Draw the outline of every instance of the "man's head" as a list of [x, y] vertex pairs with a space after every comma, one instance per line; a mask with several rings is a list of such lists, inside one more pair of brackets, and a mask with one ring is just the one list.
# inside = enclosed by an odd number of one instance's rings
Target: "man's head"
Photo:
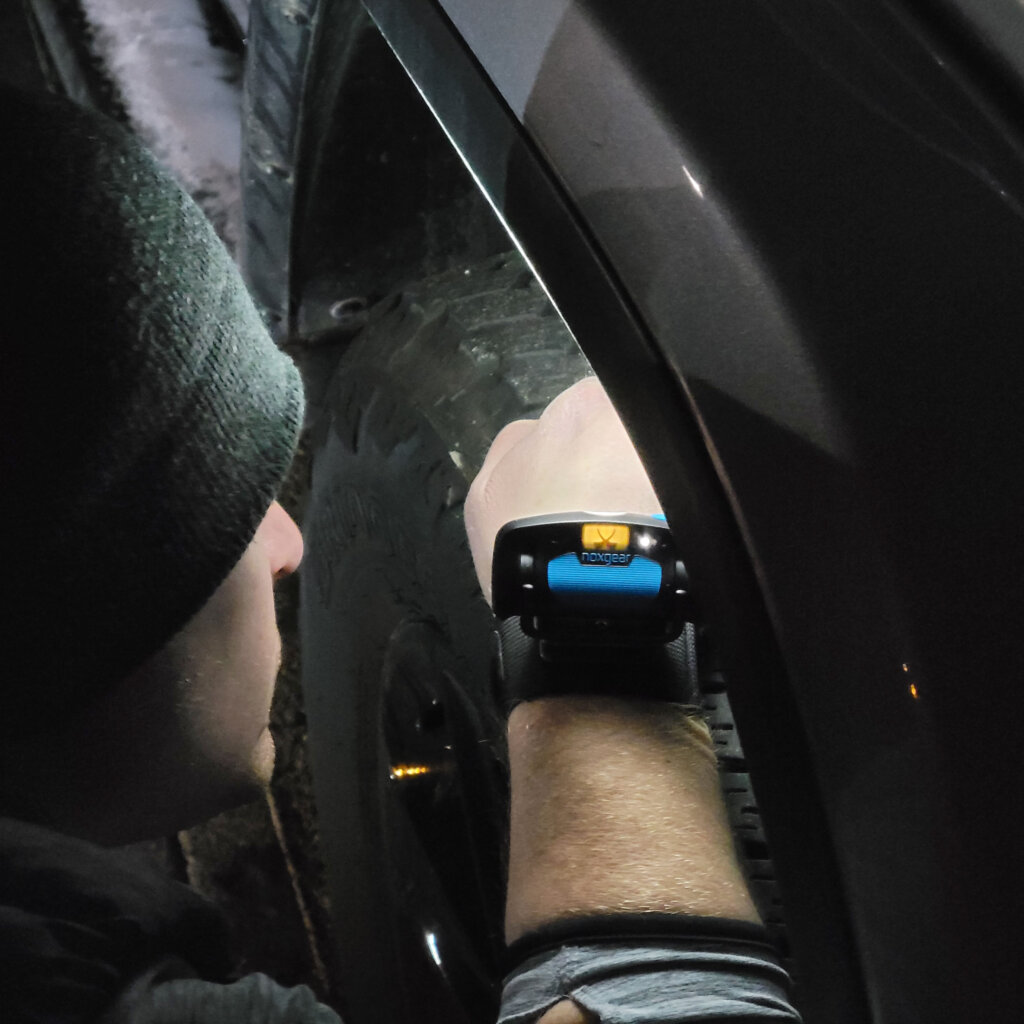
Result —
[[180, 631], [123, 679], [115, 681], [87, 704], [47, 729], [9, 739], [0, 750], [0, 792], [6, 805], [1, 811], [106, 844], [169, 834], [258, 795], [273, 770], [274, 748], [268, 725], [271, 697], [280, 661], [280, 640], [275, 621], [273, 583], [296, 568], [303, 552], [298, 527], [276, 501], [265, 516], [248, 548], [217, 589]]
[[4, 640], [6, 666], [0, 701], [4, 809], [111, 841], [180, 826], [247, 793], [267, 773], [273, 751], [263, 733], [278, 651], [271, 587], [273, 578], [296, 567], [302, 540], [274, 498], [292, 456], [301, 418], [301, 386], [294, 366], [273, 346], [232, 263], [198, 209], [123, 128], [64, 103], [0, 89], [0, 132], [6, 157], [0, 168], [0, 260], [5, 311], [2, 432], [9, 587]]

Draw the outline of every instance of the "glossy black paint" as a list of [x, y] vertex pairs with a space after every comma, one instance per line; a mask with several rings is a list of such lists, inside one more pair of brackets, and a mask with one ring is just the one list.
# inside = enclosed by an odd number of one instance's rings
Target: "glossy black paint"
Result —
[[1020, 841], [1020, 763], [991, 757], [993, 728], [1004, 751], [1021, 747], [1022, 546], [1019, 541], [1024, 315], [1024, 169], [1012, 95], [992, 95], [982, 50], [949, 31], [950, 21], [893, 4], [736, 2], [442, 3], [370, 0], [370, 11], [540, 272], [640, 445], [723, 646], [730, 688], [783, 885], [808, 1020], [1017, 1020], [1024, 1014], [1015, 937], [1024, 902], [1021, 878], [1003, 868]]

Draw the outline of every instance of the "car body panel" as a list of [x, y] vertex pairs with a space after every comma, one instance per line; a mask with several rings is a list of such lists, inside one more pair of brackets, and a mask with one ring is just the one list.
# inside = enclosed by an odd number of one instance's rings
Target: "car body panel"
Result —
[[[989, 741], [993, 720], [1014, 750], [1020, 745], [1021, 574], [1019, 457], [1024, 309], [1024, 178], [1020, 140], [998, 116], [1002, 105], [927, 25], [890, 6], [716, 2], [624, 4], [529, 0], [443, 0], [438, 4], [389, 1], [366, 4], [549, 287], [642, 448], [674, 526], [696, 524], [696, 513], [673, 490], [670, 444], [695, 433], [711, 462], [784, 663], [785, 693], [740, 680], [734, 702], [759, 789], [774, 790], [763, 808], [788, 900], [793, 895], [796, 817], [780, 792], [790, 752], [773, 748], [753, 710], [792, 700], [814, 776], [804, 782], [820, 805], [838, 870], [820, 879], [849, 915], [854, 940], [851, 1019], [867, 1011], [875, 1021], [1010, 1019], [1022, 1008], [1009, 940], [1023, 905], [1020, 880], [997, 868], [1021, 836], [1006, 794], [1020, 792], [1020, 766], [992, 767]], [[587, 276], [613, 290], [639, 338], [587, 319]], [[578, 246], [535, 224], [554, 201], [580, 237]], [[794, 936], [798, 962], [815, 974], [808, 919], [798, 912]], [[716, 556], [691, 553], [697, 585], [715, 591]], [[466, 101], [474, 73], [492, 98]], [[464, 55], [464, 69], [456, 70], [444, 33]], [[658, 371], [670, 371], [672, 388], [656, 393]], [[541, 198], [536, 166], [543, 167], [551, 197]], [[675, 434], [658, 401], [677, 408]], [[559, 260], [576, 260], [576, 283]]]

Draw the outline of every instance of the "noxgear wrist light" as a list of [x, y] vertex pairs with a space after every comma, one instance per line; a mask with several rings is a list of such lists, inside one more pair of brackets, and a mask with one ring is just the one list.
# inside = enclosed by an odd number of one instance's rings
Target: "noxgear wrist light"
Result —
[[598, 515], [582, 511], [524, 518], [505, 524], [497, 534], [492, 565], [492, 599], [499, 626], [502, 675], [507, 696], [514, 701], [571, 693], [638, 697], [690, 704], [696, 701], [696, 665], [691, 605], [685, 568], [663, 517], [632, 514]]

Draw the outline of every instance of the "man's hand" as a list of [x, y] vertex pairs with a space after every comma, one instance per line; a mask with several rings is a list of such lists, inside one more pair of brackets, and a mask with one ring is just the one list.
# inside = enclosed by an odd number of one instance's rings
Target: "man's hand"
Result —
[[580, 381], [555, 398], [538, 420], [521, 420], [510, 423], [498, 434], [465, 501], [465, 523], [478, 577], [487, 600], [491, 595], [491, 563], [495, 536], [502, 525], [519, 517], [565, 511], [657, 513], [661, 508], [636, 452], [601, 384], [593, 377]]

